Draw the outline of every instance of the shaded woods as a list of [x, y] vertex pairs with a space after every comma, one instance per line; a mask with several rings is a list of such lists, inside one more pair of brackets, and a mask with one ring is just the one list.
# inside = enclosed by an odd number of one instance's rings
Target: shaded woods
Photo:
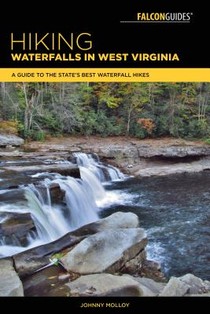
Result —
[[69, 134], [110, 136], [125, 135], [134, 136], [139, 138], [167, 136], [189, 138], [208, 138], [210, 134], [210, 83], [204, 83], [115, 83], [37, 83], [6, 83], [0, 82], [0, 133], [17, 133], [23, 137], [38, 140], [44, 140], [47, 135], [60, 135]]

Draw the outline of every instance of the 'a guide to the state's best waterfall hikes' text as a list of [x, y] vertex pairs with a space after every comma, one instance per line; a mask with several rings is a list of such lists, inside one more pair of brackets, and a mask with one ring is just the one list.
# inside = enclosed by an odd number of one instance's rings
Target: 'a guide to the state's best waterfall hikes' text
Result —
[[[176, 207], [185, 208], [176, 200], [183, 197], [174, 182], [182, 182], [196, 193], [192, 181], [200, 178], [184, 177], [185, 173], [199, 173], [210, 168], [208, 162], [210, 135], [210, 66], [208, 37], [209, 21], [209, 11], [205, 2], [193, 3], [170, 1], [126, 1], [50, 3], [43, 9], [43, 3], [13, 4], [2, 13], [0, 36], [0, 301], [9, 296], [22, 307], [29, 302], [28, 307], [40, 305], [40, 296], [45, 312], [45, 298], [50, 306], [58, 306], [57, 311], [128, 313], [135, 311], [146, 312], [156, 305], [161, 311], [169, 306], [199, 304], [210, 295], [209, 253], [207, 231], [209, 216], [207, 208], [205, 224], [197, 212], [191, 212], [198, 200], [190, 201], [186, 195], [186, 209], [188, 202], [193, 223], [190, 229], [181, 228]], [[190, 236], [195, 220], [201, 231]], [[183, 216], [183, 226], [190, 227], [186, 212]], [[162, 219], [165, 206], [172, 209]], [[205, 190], [201, 198], [206, 198], [209, 191]], [[171, 197], [170, 186], [174, 193]]]

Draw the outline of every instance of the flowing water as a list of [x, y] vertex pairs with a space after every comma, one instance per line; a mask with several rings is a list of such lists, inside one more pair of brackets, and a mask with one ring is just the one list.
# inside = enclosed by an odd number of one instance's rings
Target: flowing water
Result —
[[[55, 173], [38, 173], [31, 175], [32, 179], [41, 179], [36, 184], [32, 183], [19, 185], [17, 189], [2, 189], [0, 192], [0, 236], [0, 256], [8, 256], [22, 251], [37, 245], [43, 244], [57, 239], [68, 232], [76, 229], [81, 226], [95, 221], [99, 219], [99, 206], [106, 205], [111, 202], [115, 201], [112, 192], [106, 192], [102, 183], [112, 182], [123, 179], [124, 175], [117, 169], [110, 165], [104, 165], [90, 154], [75, 153], [76, 162], [79, 167], [81, 178], [77, 179], [69, 176], [65, 176]], [[5, 222], [9, 221], [13, 221], [22, 214], [29, 214], [33, 221], [33, 230], [28, 230], [27, 224], [23, 226], [26, 229], [24, 239], [22, 235], [9, 232], [12, 228], [5, 226]], [[53, 197], [53, 191], [56, 187], [57, 193], [57, 197]], [[69, 161], [63, 161], [68, 165], [72, 165]], [[4, 222], [3, 231], [1, 226]], [[11, 218], [11, 214], [16, 216]], [[61, 199], [58, 198], [61, 194]]]
[[[75, 153], [74, 158], [80, 169], [81, 179], [61, 175], [54, 173], [37, 173], [30, 177], [40, 181], [35, 183], [20, 184], [17, 189], [0, 189], [0, 235], [1, 235], [1, 227], [6, 222], [12, 219], [16, 219], [16, 215], [31, 215], [34, 227], [26, 230], [26, 235], [24, 240], [14, 234], [10, 236], [0, 236], [0, 256], [9, 256], [32, 247], [55, 240], [66, 233], [88, 223], [95, 221], [101, 217], [105, 217], [116, 211], [134, 212], [138, 215], [141, 227], [145, 228], [148, 236], [147, 255], [149, 259], [153, 259], [160, 262], [162, 269], [167, 276], [179, 276], [190, 272], [204, 279], [210, 279], [210, 172], [191, 174], [183, 174], [160, 177], [144, 178], [139, 179], [126, 177], [115, 167], [101, 163], [96, 155]], [[53, 194], [55, 189], [61, 197], [57, 197]]]
[[162, 269], [167, 276], [180, 276], [190, 272], [201, 278], [210, 280], [210, 172], [203, 172], [193, 174], [180, 174], [163, 177], [156, 177], [138, 179], [132, 178], [123, 182], [115, 183], [111, 186], [112, 191], [129, 195], [129, 199], [125, 200], [124, 204], [118, 205], [114, 205], [102, 211], [101, 217], [108, 215], [118, 210], [123, 211], [130, 211], [136, 213], [139, 218], [141, 226], [145, 228], [147, 233], [149, 242], [147, 248], [147, 257], [160, 262]]

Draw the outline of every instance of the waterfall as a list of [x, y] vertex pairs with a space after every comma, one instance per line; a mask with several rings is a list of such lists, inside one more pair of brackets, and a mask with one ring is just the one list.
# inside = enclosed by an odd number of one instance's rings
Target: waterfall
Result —
[[[34, 228], [27, 231], [26, 238], [25, 247], [21, 246], [16, 237], [11, 235], [9, 245], [2, 236], [0, 242], [0, 256], [7, 256], [24, 250], [34, 246], [54, 241], [68, 232], [76, 229], [84, 225], [95, 221], [99, 219], [98, 213], [99, 207], [110, 196], [103, 187], [103, 183], [125, 178], [123, 174], [116, 168], [112, 166], [102, 164], [96, 155], [81, 153], [74, 153], [80, 172], [81, 179], [51, 173], [48, 177], [36, 184], [31, 183], [26, 186], [20, 186], [19, 189], [23, 191], [24, 201], [23, 209], [25, 213], [30, 213], [34, 224]], [[57, 201], [52, 195], [52, 188], [56, 186], [61, 197]], [[2, 217], [1, 223], [5, 222]], [[14, 209], [14, 204], [10, 207]]]
[[[28, 202], [29, 210], [33, 218], [39, 238], [45, 242], [54, 240], [68, 232], [73, 230], [85, 224], [87, 224], [97, 220], [99, 215], [97, 213], [98, 209], [95, 201], [99, 196], [99, 190], [96, 190], [96, 196], [91, 187], [91, 181], [87, 183], [86, 179], [77, 179], [70, 177], [61, 177], [54, 180], [45, 179], [42, 186], [42, 194], [38, 188], [31, 184], [25, 188], [25, 196]], [[50, 187], [56, 184], [64, 194], [64, 198], [65, 208], [60, 205], [52, 205], [52, 202], [50, 194]], [[93, 178], [94, 188], [97, 181], [93, 174]], [[101, 186], [99, 186], [101, 190], [101, 197], [105, 192]], [[91, 178], [90, 174], [89, 178]]]
[[[43, 242], [52, 241], [61, 236], [63, 231], [66, 232], [65, 227], [64, 221], [60, 215], [59, 210], [55, 208], [44, 202], [44, 200], [41, 194], [37, 188], [32, 184], [25, 188], [25, 196], [28, 202], [29, 210], [31, 214], [34, 221], [39, 238], [43, 240]], [[48, 187], [45, 188], [48, 189]]]
[[[73, 230], [81, 226], [92, 222], [98, 220], [98, 210], [97, 203], [103, 200], [106, 196], [106, 192], [98, 177], [102, 178], [102, 172], [97, 176], [95, 162], [92, 158], [85, 154], [80, 154], [79, 158], [80, 170], [81, 179], [76, 179], [72, 177], [65, 177], [59, 176], [55, 179], [45, 179], [42, 183], [42, 193], [32, 183], [25, 188], [25, 195], [28, 202], [29, 209], [34, 221], [39, 237], [45, 241], [55, 240], [55, 239], [69, 231]], [[52, 205], [52, 202], [50, 192], [50, 186], [57, 184], [64, 193], [64, 201], [66, 206], [65, 210], [58, 206]]]
[[98, 179], [88, 168], [82, 167], [80, 165], [80, 172], [83, 183], [86, 187], [87, 190], [89, 191], [96, 202], [101, 200], [106, 197], [106, 193], [104, 188], [101, 183]]
[[120, 180], [125, 178], [123, 173], [120, 172], [116, 167], [109, 165], [105, 165], [101, 163], [97, 155], [93, 154], [77, 153], [79, 152], [72, 154], [75, 156], [77, 164], [88, 169], [95, 174], [98, 179], [102, 182], [113, 181]]
[[94, 200], [92, 191], [88, 189], [82, 180], [75, 180], [74, 178], [68, 177], [67, 180], [63, 180], [57, 179], [55, 182], [60, 186], [61, 190], [65, 191], [65, 200], [67, 207], [68, 212], [67, 213], [68, 220], [69, 230], [75, 229], [81, 226], [92, 222], [98, 220], [98, 215], [97, 213], [98, 209]]

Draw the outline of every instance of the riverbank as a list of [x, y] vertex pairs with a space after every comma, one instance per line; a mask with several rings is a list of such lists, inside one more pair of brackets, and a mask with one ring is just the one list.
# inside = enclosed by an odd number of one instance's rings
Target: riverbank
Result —
[[135, 138], [121, 137], [112, 137], [104, 138], [91, 136], [93, 137], [70, 137], [52, 138], [45, 142], [30, 142], [25, 144], [24, 147], [25, 151], [34, 156], [41, 154], [47, 156], [63, 156], [76, 151], [78, 152], [95, 153], [100, 157], [100, 160], [113, 165], [119, 168], [124, 172], [130, 175], [143, 177], [152, 176], [157, 176], [187, 172], [199, 172], [205, 170], [210, 170], [210, 146], [201, 141], [189, 141], [181, 139], [166, 138], [156, 139], [148, 139], [140, 140]]

